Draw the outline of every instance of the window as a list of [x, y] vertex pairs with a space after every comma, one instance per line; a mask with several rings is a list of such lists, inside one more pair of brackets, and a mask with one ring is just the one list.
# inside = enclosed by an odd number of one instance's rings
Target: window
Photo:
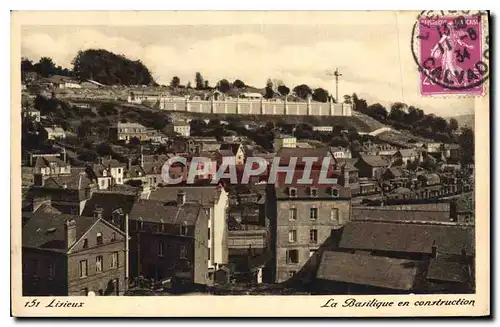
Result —
[[331, 192], [332, 197], [337, 197], [339, 196], [339, 192], [338, 189], [333, 188], [332, 187]]
[[295, 264], [299, 262], [298, 255], [298, 250], [288, 250], [287, 255], [287, 263]]
[[121, 174], [122, 173], [122, 169], [120, 168], [118, 168], [118, 174]]
[[84, 288], [80, 290], [80, 295], [83, 296], [87, 296], [88, 292], [88, 288]]
[[317, 197], [318, 191], [316, 188], [311, 188], [310, 193], [311, 196], [313, 197]]
[[97, 233], [96, 240], [97, 245], [102, 245], [103, 243], [103, 238], [102, 233], [98, 232], [100, 233]]
[[113, 241], [111, 242], [116, 241], [116, 234], [114, 231], [111, 235], [111, 241]]
[[295, 188], [290, 188], [289, 191], [289, 196], [292, 197], [297, 197], [297, 189]]
[[181, 259], [185, 259], [187, 258], [187, 254], [186, 247], [183, 245], [181, 245], [180, 248], [180, 257]]
[[86, 237], [83, 241], [83, 248], [86, 249], [88, 248], [88, 240]]
[[290, 230], [289, 233], [289, 242], [291, 242], [292, 243], [297, 241], [297, 231], [295, 230]]
[[289, 219], [292, 220], [297, 220], [297, 210], [296, 208], [292, 208], [290, 209], [289, 210]]
[[51, 262], [48, 267], [48, 279], [51, 280], [53, 279], [55, 274], [54, 266]]
[[180, 229], [180, 231], [181, 235], [186, 236], [188, 233], [188, 227], [184, 225], [182, 225]]
[[311, 231], [310, 229], [310, 243], [317, 243], [317, 236], [318, 234], [316, 229], [312, 229]]
[[159, 257], [163, 257], [164, 255], [164, 245], [163, 241], [158, 241], [158, 255]]
[[79, 272], [80, 278], [88, 277], [87, 276], [87, 272], [88, 274], [87, 267], [87, 260], [83, 260], [79, 262]]
[[208, 258], [209, 262], [211, 259], [211, 250], [212, 249], [208, 248]]
[[336, 223], [340, 222], [339, 221], [339, 209], [337, 208], [332, 208], [331, 211], [331, 220], [335, 222]]
[[105, 180], [101, 179], [100, 181], [101, 187], [104, 187], [105, 185]]
[[208, 228], [208, 240], [212, 239], [211, 238], [211, 230], [212, 229]]
[[288, 276], [289, 274], [289, 278], [293, 278], [296, 273], [296, 271], [289, 271]]
[[315, 220], [318, 218], [318, 209], [316, 208], [311, 208], [310, 211], [310, 219]]
[[118, 266], [118, 252], [113, 252], [111, 255], [111, 263], [110, 267], [113, 268], [117, 268]]
[[96, 272], [102, 272], [102, 268], [103, 258], [102, 256], [97, 256], [96, 259]]

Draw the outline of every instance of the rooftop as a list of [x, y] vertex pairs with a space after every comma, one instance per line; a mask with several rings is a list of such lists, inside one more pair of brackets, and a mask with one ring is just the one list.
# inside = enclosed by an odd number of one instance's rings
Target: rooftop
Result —
[[173, 204], [169, 204], [162, 201], [148, 200], [141, 199], [133, 204], [129, 219], [136, 220], [142, 219], [143, 221], [167, 223], [175, 225], [181, 224], [194, 225], [200, 213], [202, 208], [201, 204], [197, 203], [186, 203], [182, 205]]
[[340, 252], [327, 251], [323, 253], [317, 273], [317, 278], [327, 280], [386, 288], [398, 290], [412, 290], [418, 271], [419, 263], [416, 261], [366, 255], [355, 254]]

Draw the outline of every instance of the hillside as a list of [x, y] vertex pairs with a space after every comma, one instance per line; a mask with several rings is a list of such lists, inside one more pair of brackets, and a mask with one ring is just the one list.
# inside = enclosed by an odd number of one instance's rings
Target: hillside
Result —
[[473, 128], [474, 126], [474, 121], [475, 117], [474, 114], [464, 114], [466, 115], [461, 115], [450, 117], [448, 117], [448, 119], [453, 118], [457, 120], [459, 126], [462, 127], [469, 127]]
[[133, 61], [122, 55], [118, 55], [106, 50], [100, 49], [90, 49], [83, 51], [79, 51], [73, 61], [73, 75], [82, 80], [91, 79], [105, 85], [156, 85], [151, 73], [147, 67], [139, 60]]

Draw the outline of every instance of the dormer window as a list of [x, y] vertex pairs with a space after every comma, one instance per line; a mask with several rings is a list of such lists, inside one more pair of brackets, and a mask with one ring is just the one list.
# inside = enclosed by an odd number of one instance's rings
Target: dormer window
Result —
[[331, 196], [334, 197], [339, 197], [339, 190], [335, 188], [331, 188]]
[[96, 237], [96, 241], [97, 245], [99, 245], [103, 244], [103, 238], [102, 233], [98, 232]]
[[318, 193], [318, 189], [316, 188], [310, 188], [310, 196], [315, 197], [317, 197]]
[[295, 188], [289, 188], [289, 197], [295, 197], [293, 198], [297, 197], [297, 189]]
[[186, 222], [184, 222], [183, 225], [180, 226], [180, 234], [183, 236], [187, 236], [188, 232], [188, 227]]

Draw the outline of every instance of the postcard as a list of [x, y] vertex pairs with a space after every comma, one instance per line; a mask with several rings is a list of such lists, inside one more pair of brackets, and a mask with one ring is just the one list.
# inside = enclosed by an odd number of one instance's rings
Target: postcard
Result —
[[489, 114], [490, 110], [489, 11], [423, 11], [255, 11], [251, 12], [193, 11], [11, 12], [11, 74], [12, 91], [11, 188], [11, 292], [13, 317], [295, 317], [490, 316], [490, 153]]

